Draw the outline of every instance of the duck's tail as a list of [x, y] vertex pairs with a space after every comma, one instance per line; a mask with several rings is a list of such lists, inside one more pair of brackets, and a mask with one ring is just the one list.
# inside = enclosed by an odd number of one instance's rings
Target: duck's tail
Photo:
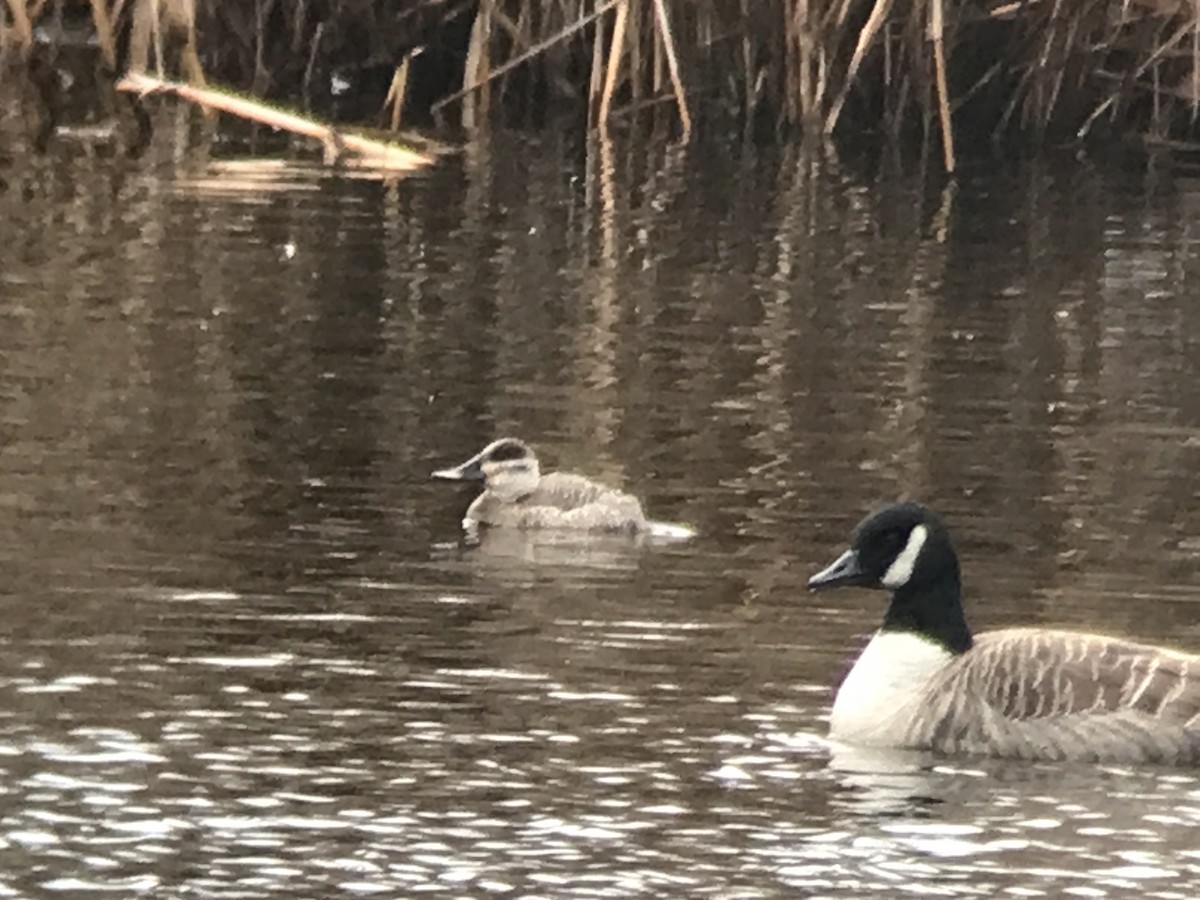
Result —
[[647, 532], [650, 538], [667, 541], [678, 541], [689, 540], [698, 534], [696, 529], [685, 524], [650, 521], [647, 525]]

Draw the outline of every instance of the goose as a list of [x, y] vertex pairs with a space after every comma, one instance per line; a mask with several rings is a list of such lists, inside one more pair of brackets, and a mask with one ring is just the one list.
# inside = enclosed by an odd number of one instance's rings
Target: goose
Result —
[[960, 566], [948, 531], [936, 513], [916, 502], [889, 505], [857, 524], [848, 550], [807, 582], [814, 592], [848, 585], [889, 590], [892, 594], [881, 626], [866, 646], [837, 692], [830, 717], [830, 737], [842, 744], [1033, 760], [1071, 760], [1120, 763], [1200, 764], [1200, 656], [1099, 634], [1029, 627], [1004, 629], [973, 635], [962, 612]]
[[481, 525], [536, 529], [572, 529], [585, 531], [639, 533], [649, 527], [640, 502], [631, 495], [608, 487], [576, 474], [558, 472], [541, 474], [538, 459], [528, 444], [516, 438], [507, 437], [493, 441], [474, 456], [457, 466], [433, 471], [432, 477], [446, 480], [483, 482], [484, 491], [470, 504], [463, 521], [464, 528], [471, 531]]

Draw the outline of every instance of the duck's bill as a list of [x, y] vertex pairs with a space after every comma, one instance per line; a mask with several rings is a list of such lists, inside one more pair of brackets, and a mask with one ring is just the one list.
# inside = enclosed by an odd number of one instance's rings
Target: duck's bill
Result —
[[851, 548], [845, 552], [829, 566], [811, 577], [808, 582], [808, 587], [813, 590], [817, 590], [842, 586], [860, 584], [864, 582], [865, 574], [862, 570], [857, 552]]
[[478, 455], [456, 467], [437, 470], [433, 472], [431, 477], [437, 479], [459, 481], [476, 481], [485, 479]]

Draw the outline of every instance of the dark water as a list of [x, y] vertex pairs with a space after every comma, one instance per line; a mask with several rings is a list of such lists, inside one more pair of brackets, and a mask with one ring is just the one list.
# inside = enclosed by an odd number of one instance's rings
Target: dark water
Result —
[[[895, 496], [920, 496], [944, 512], [959, 539], [976, 627], [1032, 622], [1104, 630], [1200, 651], [1200, 183], [1184, 172], [1132, 177], [1081, 162], [1040, 170], [969, 172], [951, 189], [794, 155], [583, 147], [517, 135], [393, 186], [290, 168], [215, 165], [159, 147], [137, 162], [65, 152], [21, 159], [0, 172], [0, 642], [0, 895], [235, 897], [417, 896], [767, 896], [1194, 897], [1200, 890], [1200, 781], [1194, 772], [958, 761], [933, 767], [833, 757], [823, 738], [832, 688], [883, 610], [878, 594], [807, 595], [802, 586], [865, 511]], [[505, 432], [532, 440], [548, 466], [581, 470], [641, 494], [654, 517], [695, 524], [697, 540], [662, 546], [491, 538], [472, 550], [456, 544], [467, 494], [427, 477]]]

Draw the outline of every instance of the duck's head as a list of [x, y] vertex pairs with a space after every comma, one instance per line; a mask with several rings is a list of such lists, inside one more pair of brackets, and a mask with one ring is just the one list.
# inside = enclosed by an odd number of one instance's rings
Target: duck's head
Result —
[[438, 470], [432, 473], [433, 478], [460, 481], [482, 481], [486, 489], [502, 500], [517, 500], [534, 492], [538, 485], [540, 474], [538, 461], [532, 449], [522, 441], [514, 438], [503, 438], [492, 442], [476, 455], [456, 467]]
[[852, 534], [849, 548], [829, 566], [811, 577], [807, 585], [814, 590], [846, 586], [859, 586], [897, 591], [906, 588], [921, 588], [952, 576], [957, 583], [959, 572], [957, 558], [945, 526], [934, 512], [915, 502], [905, 502], [888, 506], [868, 516], [857, 525]]

